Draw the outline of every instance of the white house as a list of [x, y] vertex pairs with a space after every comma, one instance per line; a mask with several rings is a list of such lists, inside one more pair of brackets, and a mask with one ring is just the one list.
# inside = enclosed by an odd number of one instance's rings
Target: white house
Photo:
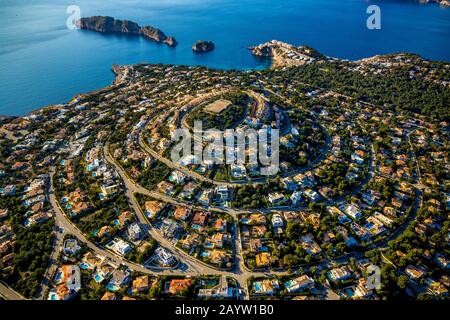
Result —
[[268, 199], [271, 204], [279, 204], [283, 202], [284, 202], [285, 198], [283, 194], [277, 193], [271, 193], [270, 195], [269, 193]]
[[274, 228], [284, 227], [284, 222], [280, 214], [273, 214], [271, 221]]
[[295, 205], [296, 205], [300, 203], [302, 199], [302, 193], [298, 191], [297, 191], [293, 193], [290, 198], [294, 206]]

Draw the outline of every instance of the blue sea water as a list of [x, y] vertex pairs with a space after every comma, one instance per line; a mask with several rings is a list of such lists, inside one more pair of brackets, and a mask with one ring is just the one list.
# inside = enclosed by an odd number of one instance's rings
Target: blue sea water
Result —
[[[422, 5], [413, 0], [380, 0], [376, 1], [362, 0], [127, 0], [0, 0], [0, 115], [23, 115], [42, 106], [65, 102], [78, 93], [88, 92], [109, 85], [114, 77], [111, 71], [111, 64], [129, 64], [143, 62], [200, 65], [223, 69], [255, 69], [266, 68], [270, 62], [253, 57], [245, 47], [276, 39], [299, 45], [304, 44], [312, 46], [326, 55], [354, 60], [378, 54], [401, 52], [417, 53], [428, 59], [450, 61], [450, 8], [442, 8], [435, 4]], [[106, 35], [80, 30], [71, 31], [66, 28], [66, 21], [69, 15], [66, 10], [69, 5], [79, 5], [82, 16], [107, 15], [135, 21], [142, 25], [148, 24], [162, 29], [166, 34], [175, 36], [180, 44], [173, 48], [136, 37], [116, 35]], [[375, 4], [381, 7], [381, 30], [370, 30], [366, 28], [367, 6]], [[216, 50], [208, 54], [196, 55], [191, 52], [191, 45], [199, 39], [215, 41]]]

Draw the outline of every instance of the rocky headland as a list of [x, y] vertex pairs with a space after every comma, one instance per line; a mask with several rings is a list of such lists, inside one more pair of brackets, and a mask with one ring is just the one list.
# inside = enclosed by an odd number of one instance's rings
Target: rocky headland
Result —
[[111, 17], [105, 16], [94, 16], [92, 17], [87, 17], [79, 19], [76, 23], [77, 27], [84, 30], [89, 30], [104, 33], [117, 33], [141, 36], [143, 37], [159, 43], [164, 43], [172, 47], [177, 45], [177, 41], [174, 37], [165, 35], [160, 29], [150, 26], [144, 26], [142, 27], [137, 23], [127, 20], [117, 20]]
[[299, 66], [310, 63], [326, 60], [327, 58], [316, 50], [306, 46], [296, 46], [283, 42], [275, 40], [270, 40], [272, 41], [255, 46], [249, 48], [254, 55], [260, 57], [268, 58], [272, 59], [272, 68], [291, 66]]

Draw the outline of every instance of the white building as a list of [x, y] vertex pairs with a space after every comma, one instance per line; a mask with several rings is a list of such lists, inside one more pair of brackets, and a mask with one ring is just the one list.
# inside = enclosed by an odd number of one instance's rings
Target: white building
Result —
[[280, 228], [284, 226], [284, 222], [280, 214], [273, 214], [271, 221], [274, 228]]
[[125, 255], [132, 250], [132, 248], [128, 243], [123, 240], [119, 238], [115, 238], [109, 242], [106, 246], [109, 249], [123, 256]]
[[293, 193], [290, 198], [293, 204], [294, 205], [295, 205], [299, 204], [302, 200], [302, 193], [298, 191], [297, 191]]
[[270, 195], [269, 193], [268, 199], [271, 204], [279, 204], [285, 201], [285, 198], [283, 194], [277, 193], [271, 193]]

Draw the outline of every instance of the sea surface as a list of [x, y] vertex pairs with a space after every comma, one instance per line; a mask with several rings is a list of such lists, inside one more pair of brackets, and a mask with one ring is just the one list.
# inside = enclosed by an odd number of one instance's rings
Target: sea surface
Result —
[[[111, 69], [112, 64], [131, 64], [143, 62], [207, 66], [222, 69], [259, 69], [268, 67], [270, 61], [254, 58], [246, 47], [276, 39], [299, 45], [306, 44], [330, 56], [354, 60], [379, 54], [402, 52], [416, 53], [428, 59], [450, 61], [450, 8], [442, 8], [435, 4], [421, 5], [415, 1], [385, 0], [372, 1], [362, 0], [136, 0], [0, 0], [0, 115], [23, 115], [42, 106], [66, 102], [76, 94], [88, 92], [108, 85], [115, 79]], [[180, 44], [175, 49], [137, 37], [98, 34], [94, 32], [67, 29], [66, 22], [69, 16], [66, 9], [70, 5], [79, 5], [82, 16], [109, 15], [119, 19], [128, 19], [143, 25], [151, 25], [159, 28], [168, 35], [174, 35]], [[366, 10], [371, 3], [381, 7], [381, 30], [369, 30], [366, 26], [367, 15]], [[200, 40], [213, 40], [217, 46], [214, 52], [198, 55], [192, 53], [191, 47], [194, 42]]]

